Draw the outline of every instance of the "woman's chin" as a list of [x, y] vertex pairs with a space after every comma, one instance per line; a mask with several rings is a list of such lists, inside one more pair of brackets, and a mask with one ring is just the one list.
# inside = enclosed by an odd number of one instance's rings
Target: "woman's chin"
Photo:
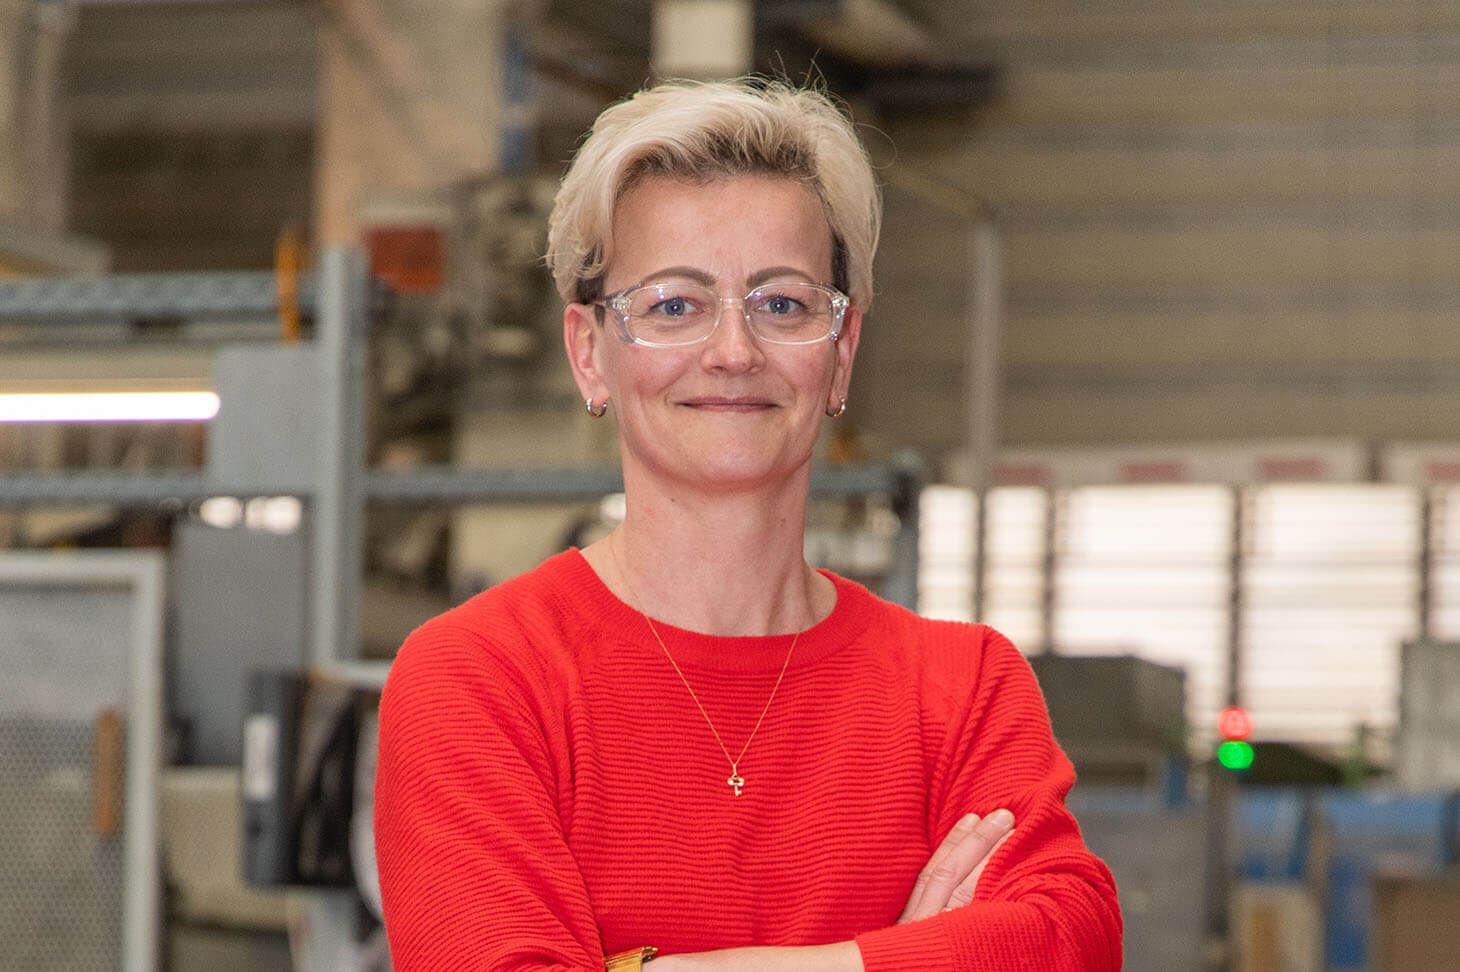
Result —
[[809, 453], [803, 462], [798, 463], [783, 455], [769, 455], [763, 449], [741, 453], [722, 450], [699, 457], [683, 457], [649, 468], [654, 475], [705, 492], [727, 493], [777, 489], [797, 478], [796, 474], [810, 459]]

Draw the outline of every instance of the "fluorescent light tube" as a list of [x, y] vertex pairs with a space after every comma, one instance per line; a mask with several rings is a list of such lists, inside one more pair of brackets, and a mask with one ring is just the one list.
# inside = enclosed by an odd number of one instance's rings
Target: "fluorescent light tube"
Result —
[[214, 392], [88, 392], [84, 393], [20, 393], [0, 394], [0, 422], [188, 422], [209, 420], [218, 413], [220, 401]]

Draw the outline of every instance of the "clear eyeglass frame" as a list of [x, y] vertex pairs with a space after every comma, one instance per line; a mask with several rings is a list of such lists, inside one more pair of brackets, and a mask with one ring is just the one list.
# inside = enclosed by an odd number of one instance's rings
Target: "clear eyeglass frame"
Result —
[[[685, 347], [707, 342], [719, 327], [726, 305], [739, 303], [742, 317], [751, 333], [759, 340], [778, 345], [802, 346], [827, 341], [835, 342], [839, 337], [851, 299], [837, 289], [825, 284], [796, 281], [791, 283], [769, 284], [756, 287], [741, 298], [721, 297], [711, 288], [696, 284], [653, 283], [631, 287], [592, 303], [614, 313], [622, 341], [648, 347]], [[659, 341], [646, 339], [633, 333], [630, 320], [630, 310], [635, 299], [656, 292], [665, 300], [688, 295], [700, 295], [715, 306], [715, 317], [706, 331], [686, 340], [676, 341]], [[765, 333], [755, 325], [751, 309], [757, 298], [783, 296], [787, 290], [815, 290], [830, 300], [825, 332], [806, 339], [788, 340]]]

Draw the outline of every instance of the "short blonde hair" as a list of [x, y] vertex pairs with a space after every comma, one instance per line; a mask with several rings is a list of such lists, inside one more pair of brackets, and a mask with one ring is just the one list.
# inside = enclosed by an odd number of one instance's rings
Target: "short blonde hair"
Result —
[[641, 91], [603, 111], [579, 149], [557, 193], [549, 221], [547, 262], [564, 301], [587, 303], [602, 297], [602, 276], [612, 255], [612, 217], [617, 200], [642, 177], [661, 176], [698, 181], [737, 175], [781, 175], [805, 182], [821, 200], [833, 240], [833, 283], [864, 310], [872, 300], [872, 266], [881, 224], [881, 198], [869, 159], [847, 116], [822, 92], [756, 77], [723, 82], [667, 82]]

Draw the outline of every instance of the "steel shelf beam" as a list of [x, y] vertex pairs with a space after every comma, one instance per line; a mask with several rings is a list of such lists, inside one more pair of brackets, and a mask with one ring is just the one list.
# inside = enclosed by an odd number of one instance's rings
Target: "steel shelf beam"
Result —
[[[455, 467], [433, 467], [406, 473], [367, 472], [365, 487], [367, 497], [376, 502], [401, 503], [445, 503], [571, 501], [595, 499], [623, 489], [622, 473], [617, 467], [597, 469], [574, 468], [548, 469], [474, 470]], [[909, 474], [893, 467], [869, 466], [838, 469], [819, 469], [812, 471], [811, 492], [818, 496], [844, 496], [883, 493], [898, 495], [904, 490]]]
[[474, 502], [572, 502], [596, 499], [623, 489], [622, 475], [618, 469], [546, 469], [474, 470], [455, 467], [430, 467], [406, 473], [366, 472], [365, 492], [368, 499], [377, 503], [413, 504], [466, 504]]
[[79, 473], [28, 474], [0, 473], [0, 504], [72, 505], [77, 504], [111, 504], [130, 507], [155, 506], [171, 500], [188, 501], [220, 495], [235, 495], [209, 483], [199, 474], [83, 472]]
[[[216, 273], [180, 273], [41, 278], [0, 282], [0, 320], [33, 323], [95, 323], [149, 319], [218, 320], [271, 319], [278, 314], [278, 288], [274, 272], [220, 272]], [[313, 308], [317, 296], [313, 275], [303, 275], [299, 282], [299, 303], [302, 308]]]
[[[622, 473], [616, 468], [475, 470], [442, 466], [406, 472], [367, 471], [364, 476], [364, 498], [376, 504], [431, 504], [589, 501], [623, 489]], [[196, 473], [123, 473], [89, 472], [40, 474], [0, 474], [0, 504], [46, 504], [107, 503], [125, 506], [152, 506], [172, 500], [188, 502], [219, 496], [273, 495], [256, 489], [238, 489]], [[836, 497], [881, 494], [900, 497], [916, 479], [911, 473], [886, 465], [813, 470], [811, 488], [814, 497]]]

